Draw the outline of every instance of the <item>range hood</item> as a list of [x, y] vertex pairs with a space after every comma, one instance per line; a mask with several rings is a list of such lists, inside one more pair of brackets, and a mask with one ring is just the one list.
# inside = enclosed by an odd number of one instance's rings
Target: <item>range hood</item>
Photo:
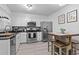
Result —
[[34, 32], [41, 31], [41, 28], [36, 26], [36, 22], [28, 22], [27, 25], [27, 32]]
[[29, 27], [36, 27], [36, 22], [28, 22], [27, 25]]

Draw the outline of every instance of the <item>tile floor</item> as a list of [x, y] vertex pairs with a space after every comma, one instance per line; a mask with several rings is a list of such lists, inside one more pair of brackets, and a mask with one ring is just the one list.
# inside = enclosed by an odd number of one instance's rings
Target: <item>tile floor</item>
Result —
[[49, 53], [48, 50], [47, 42], [38, 42], [36, 43], [24, 44], [20, 44], [19, 49], [17, 53], [17, 55], [50, 55], [50, 51]]

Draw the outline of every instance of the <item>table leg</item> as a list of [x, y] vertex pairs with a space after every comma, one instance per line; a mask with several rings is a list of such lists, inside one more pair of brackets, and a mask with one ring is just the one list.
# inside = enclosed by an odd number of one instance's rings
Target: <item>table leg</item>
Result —
[[54, 47], [53, 43], [55, 42], [51, 41], [51, 55], [54, 55]]
[[49, 40], [48, 42], [48, 53], [49, 51]]

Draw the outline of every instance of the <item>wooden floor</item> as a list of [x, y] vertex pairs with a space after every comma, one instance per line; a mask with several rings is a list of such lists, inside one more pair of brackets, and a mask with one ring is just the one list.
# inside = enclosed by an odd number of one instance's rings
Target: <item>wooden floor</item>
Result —
[[50, 51], [49, 53], [48, 50], [47, 42], [39, 42], [35, 43], [25, 44], [21, 44], [17, 53], [17, 55], [50, 55]]

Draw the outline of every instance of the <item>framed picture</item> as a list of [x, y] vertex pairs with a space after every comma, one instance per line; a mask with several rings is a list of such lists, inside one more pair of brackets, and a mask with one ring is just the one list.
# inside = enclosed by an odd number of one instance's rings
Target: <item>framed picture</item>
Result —
[[65, 14], [61, 14], [63, 15], [58, 16], [58, 23], [60, 24], [64, 24], [65, 22]]
[[74, 10], [67, 13], [67, 22], [69, 23], [78, 21], [77, 20], [77, 10]]

